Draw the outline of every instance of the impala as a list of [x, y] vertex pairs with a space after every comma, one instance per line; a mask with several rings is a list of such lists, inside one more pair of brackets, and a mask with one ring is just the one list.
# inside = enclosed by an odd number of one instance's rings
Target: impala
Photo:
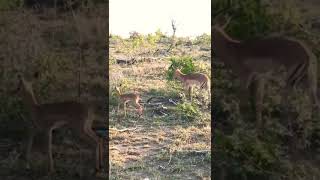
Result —
[[122, 105], [124, 106], [124, 115], [126, 118], [126, 109], [127, 103], [131, 102], [136, 106], [139, 116], [141, 116], [143, 112], [143, 108], [142, 107], [139, 103], [140, 99], [140, 95], [136, 93], [128, 93], [122, 94], [119, 88], [120, 87], [115, 87], [116, 91], [120, 101], [118, 105], [118, 113], [120, 109], [121, 104]]
[[[295, 89], [296, 85], [301, 82], [304, 77], [307, 77], [307, 83], [309, 87], [309, 96], [313, 104], [319, 109], [319, 105], [317, 95], [317, 76], [316, 57], [305, 44], [300, 41], [294, 39], [282, 37], [272, 37], [260, 38], [244, 41], [239, 41], [232, 38], [224, 32], [224, 28], [227, 26], [231, 19], [229, 17], [224, 25], [217, 24], [213, 25], [213, 49], [215, 56], [223, 61], [225, 65], [229, 67], [239, 78], [241, 82], [241, 86], [242, 90], [246, 90], [249, 86], [253, 87], [255, 94], [255, 117], [258, 123], [258, 127], [262, 127], [262, 110], [264, 91], [266, 81], [271, 77], [270, 75], [278, 71], [282, 68], [286, 69], [286, 87], [283, 92], [286, 97], [289, 89]], [[251, 86], [253, 82], [255, 82], [255, 86]]]
[[[71, 128], [76, 135], [88, 143], [91, 147], [95, 147], [96, 159], [96, 171], [98, 172], [102, 166], [102, 157], [100, 157], [102, 152], [99, 152], [102, 148], [98, 138], [93, 130], [92, 131], [93, 114], [92, 110], [89, 105], [73, 101], [66, 102], [62, 102], [46, 104], [39, 104], [34, 94], [31, 81], [27, 81], [23, 76], [19, 74], [18, 77], [19, 83], [16, 92], [20, 92], [24, 104], [31, 116], [32, 123], [34, 127], [29, 133], [25, 155], [29, 167], [31, 148], [32, 150], [33, 139], [37, 133], [44, 132], [40, 134], [45, 134], [46, 146], [46, 151], [48, 158], [48, 169], [49, 173], [53, 173], [55, 171], [53, 162], [52, 151], [52, 131], [65, 125]], [[36, 73], [34, 77], [38, 77]]]
[[202, 73], [197, 73], [183, 74], [180, 69], [176, 69], [174, 73], [174, 78], [180, 80], [183, 84], [184, 88], [188, 95], [190, 100], [192, 101], [192, 97], [193, 87], [195, 86], [199, 86], [201, 91], [203, 89], [207, 91], [209, 97], [210, 95], [210, 80], [207, 75], [206, 75]]

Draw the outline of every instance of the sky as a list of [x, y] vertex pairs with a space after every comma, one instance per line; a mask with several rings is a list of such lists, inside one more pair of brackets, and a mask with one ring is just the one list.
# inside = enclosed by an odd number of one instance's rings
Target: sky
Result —
[[193, 37], [204, 33], [211, 34], [211, 0], [109, 0], [109, 33], [122, 36], [123, 37], [129, 37], [129, 32], [136, 31], [143, 34], [154, 33], [158, 29], [167, 34], [172, 36], [172, 30], [171, 21], [175, 20], [177, 28], [176, 32], [176, 36], [181, 37], [187, 37], [185, 36]]

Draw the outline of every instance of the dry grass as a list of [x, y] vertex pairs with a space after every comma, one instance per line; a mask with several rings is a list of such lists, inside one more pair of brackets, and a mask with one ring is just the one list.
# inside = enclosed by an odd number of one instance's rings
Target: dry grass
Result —
[[[133, 107], [129, 108], [128, 118], [124, 118], [122, 110], [117, 116], [117, 97], [112, 91], [115, 86], [121, 83], [123, 88], [124, 92], [129, 92], [138, 91], [144, 102], [152, 96], [163, 96], [168, 98], [179, 99], [179, 94], [182, 90], [172, 86], [176, 83], [167, 82], [165, 74], [170, 65], [166, 58], [154, 56], [152, 62], [139, 62], [134, 65], [120, 65], [114, 63], [110, 64], [110, 96], [112, 100], [109, 105], [110, 151], [110, 158], [112, 165], [110, 179], [141, 179], [145, 178], [154, 179], [210, 179], [210, 160], [211, 154], [210, 150], [211, 142], [210, 123], [211, 119], [210, 110], [201, 107], [201, 116], [194, 121], [189, 122], [179, 116], [174, 106], [168, 106], [169, 111], [167, 116], [163, 117], [156, 115], [152, 108], [145, 106], [144, 116], [138, 117], [134, 111]], [[114, 44], [110, 48], [110, 56], [115, 57], [125, 57], [117, 43], [110, 41]], [[192, 56], [198, 56], [209, 52], [201, 51], [197, 46], [190, 47], [199, 50], [187, 51], [185, 46], [179, 46], [180, 51], [186, 51]], [[201, 64], [206, 68], [210, 70], [210, 64], [206, 61], [198, 60], [194, 63]], [[118, 131], [120, 130], [126, 129], [128, 131]], [[195, 101], [200, 101], [197, 97]]]

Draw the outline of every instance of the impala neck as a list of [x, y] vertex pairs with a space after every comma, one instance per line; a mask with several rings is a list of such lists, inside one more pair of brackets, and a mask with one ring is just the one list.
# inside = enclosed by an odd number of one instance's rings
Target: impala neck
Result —
[[22, 81], [22, 85], [23, 91], [22, 93], [23, 97], [23, 101], [27, 108], [32, 112], [34, 112], [34, 111], [36, 107], [37, 105], [38, 107], [38, 103], [34, 95], [34, 94], [31, 83], [26, 81], [23, 78]]
[[121, 96], [121, 93], [119, 89], [116, 89], [116, 92], [118, 96]]
[[177, 71], [176, 74], [177, 72], [177, 76], [179, 80], [184, 80], [185, 78], [185, 74], [181, 73], [183, 72]]

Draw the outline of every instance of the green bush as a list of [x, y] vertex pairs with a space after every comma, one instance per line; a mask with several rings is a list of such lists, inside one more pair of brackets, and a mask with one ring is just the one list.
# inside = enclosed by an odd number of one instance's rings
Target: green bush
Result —
[[194, 72], [195, 70], [195, 66], [193, 62], [194, 61], [192, 57], [188, 56], [183, 56], [185, 57], [174, 57], [170, 58], [171, 64], [169, 68], [168, 67], [167, 76], [167, 80], [173, 80], [174, 71], [178, 68], [180, 69], [182, 73], [188, 74]]
[[155, 46], [159, 41], [163, 35], [161, 31], [159, 30], [157, 30], [154, 35], [152, 34], [148, 34], [146, 38], [147, 42], [152, 46]]
[[218, 0], [213, 4], [213, 8], [218, 10], [230, 7], [228, 14], [232, 15], [232, 23], [227, 27], [227, 31], [233, 36], [242, 39], [248, 39], [253, 38], [258, 36], [262, 36], [271, 31], [272, 26], [274, 25], [273, 20], [275, 18], [267, 13], [265, 5], [259, 0], [238, 0], [232, 1]]
[[177, 105], [175, 111], [176, 109], [177, 115], [178, 113], [182, 120], [192, 121], [200, 117], [201, 116], [201, 112], [200, 111], [196, 105], [189, 103], [185, 102]]
[[193, 44], [197, 45], [199, 44], [206, 45], [208, 45], [206, 46], [211, 45], [211, 36], [205, 33], [201, 35], [196, 37], [194, 41], [193, 40]]
[[[18, 95], [14, 96], [8, 96], [4, 94], [0, 95], [0, 127], [1, 137], [3, 138], [7, 137], [20, 139], [24, 136], [26, 132], [25, 130], [26, 128], [28, 123], [31, 123], [29, 114], [27, 113], [25, 108], [21, 102], [22, 102]], [[28, 121], [28, 122], [27, 124], [26, 121]]]
[[23, 6], [24, 2], [24, 0], [0, 0], [0, 11], [3, 10], [10, 10], [18, 8]]

